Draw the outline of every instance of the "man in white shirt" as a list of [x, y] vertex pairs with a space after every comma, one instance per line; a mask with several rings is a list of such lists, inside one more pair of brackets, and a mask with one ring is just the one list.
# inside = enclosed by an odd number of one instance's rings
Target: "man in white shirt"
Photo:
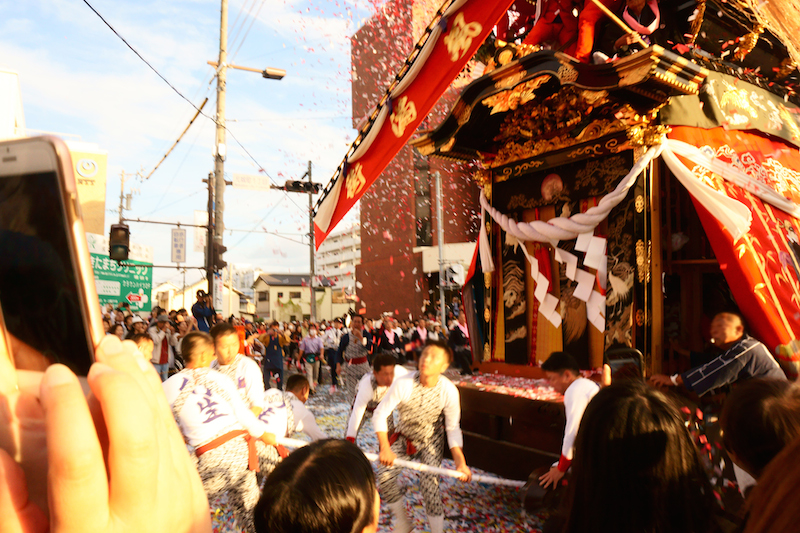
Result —
[[[264, 406], [264, 391], [263, 374], [257, 363], [251, 358], [239, 353], [240, 343], [238, 332], [232, 324], [223, 321], [214, 325], [209, 332], [214, 342], [216, 358], [211, 362], [211, 368], [228, 377], [232, 382], [244, 403], [256, 417], [262, 413]], [[262, 446], [256, 442], [256, 448], [260, 465], [258, 477], [259, 483], [261, 478], [271, 472], [280, 461], [281, 457], [276, 448], [271, 446]]]
[[[394, 532], [399, 533], [410, 533], [413, 529], [405, 510], [403, 494], [396, 481], [400, 469], [392, 466], [396, 458], [409, 459], [433, 466], [440, 466], [444, 450], [445, 434], [458, 471], [462, 473], [464, 481], [469, 481], [472, 475], [463, 453], [463, 438], [460, 427], [460, 403], [458, 391], [454, 384], [442, 375], [452, 360], [452, 353], [446, 343], [434, 342], [427, 345], [421, 353], [418, 371], [396, 379], [374, 412], [373, 423], [380, 445], [380, 466], [377, 475], [382, 499], [386, 501], [395, 517]], [[444, 510], [437, 476], [429, 473], [419, 473], [420, 484], [428, 519], [432, 533], [442, 533], [444, 529]], [[396, 407], [400, 416], [395, 434], [389, 436], [387, 420]]]
[[265, 407], [259, 418], [271, 432], [284, 437], [290, 437], [296, 432], [305, 433], [313, 441], [330, 438], [318, 427], [314, 416], [304, 404], [308, 400], [310, 389], [306, 378], [300, 374], [294, 374], [288, 378], [286, 385], [286, 392], [275, 389], [268, 389], [265, 394]]
[[[363, 376], [358, 385], [356, 397], [349, 419], [346, 435], [346, 439], [355, 443], [357, 435], [363, 425], [365, 414], [370, 418], [378, 405], [385, 395], [395, 378], [408, 374], [408, 370], [396, 363], [395, 359], [391, 354], [383, 353], [374, 358], [372, 372]], [[390, 413], [387, 421], [389, 434], [394, 434], [394, 424], [393, 417]]]
[[325, 358], [330, 368], [331, 378], [332, 383], [330, 390], [331, 393], [336, 392], [338, 380], [337, 364], [338, 366], [337, 353], [342, 337], [346, 332], [343, 327], [342, 319], [336, 318], [333, 323], [333, 326], [326, 330], [324, 336], [324, 342]]
[[573, 458], [575, 438], [584, 412], [589, 402], [599, 390], [599, 386], [592, 381], [581, 377], [577, 361], [569, 354], [565, 352], [553, 352], [541, 367], [552, 387], [558, 392], [564, 395], [564, 403], [566, 414], [566, 423], [560, 460], [552, 466], [550, 470], [539, 478], [540, 484], [545, 488], [551, 485], [555, 489], [569, 468]]
[[153, 349], [151, 361], [161, 378], [162, 382], [167, 381], [169, 368], [174, 366], [174, 350], [178, 343], [178, 337], [171, 324], [170, 325], [168, 315], [164, 314], [158, 317], [154, 325], [149, 328], [148, 332], [153, 341]]
[[166, 397], [186, 442], [193, 448], [198, 461], [198, 471], [210, 502], [227, 491], [229, 505], [240, 525], [247, 531], [253, 531], [253, 510], [260, 495], [255, 473], [259, 467], [255, 438], [264, 446], [277, 451], [275, 438], [246, 406], [229, 379], [208, 367], [214, 357], [214, 346], [208, 334], [193, 331], [183, 339], [185, 369], [168, 379], [163, 385]]

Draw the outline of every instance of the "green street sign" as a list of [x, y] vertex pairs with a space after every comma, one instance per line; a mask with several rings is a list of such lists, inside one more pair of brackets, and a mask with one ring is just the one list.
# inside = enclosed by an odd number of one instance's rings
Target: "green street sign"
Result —
[[151, 298], [153, 274], [152, 269], [152, 248], [140, 246], [131, 243], [130, 260], [126, 261], [130, 266], [121, 266], [108, 257], [108, 240], [105, 236], [86, 233], [99, 301], [102, 306], [110, 302], [116, 307], [120, 302], [129, 301], [132, 312], [149, 310], [152, 306]]

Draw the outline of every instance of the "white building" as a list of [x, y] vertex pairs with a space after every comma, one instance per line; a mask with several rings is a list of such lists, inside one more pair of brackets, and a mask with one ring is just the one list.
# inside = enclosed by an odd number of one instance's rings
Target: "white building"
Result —
[[[209, 291], [206, 279], [201, 279], [191, 285], [187, 285], [185, 289], [180, 288], [171, 283], [163, 283], [153, 289], [152, 300], [153, 306], [157, 305], [169, 311], [184, 308], [191, 313], [191, 308], [197, 301], [196, 294], [197, 290]], [[231, 289], [227, 279], [223, 283], [222, 298], [222, 307], [216, 309], [226, 319], [232, 315], [249, 320], [253, 320], [255, 316], [255, 306], [249, 298], [235, 287]]]
[[360, 227], [359, 223], [354, 223], [350, 228], [330, 235], [321, 244], [315, 255], [315, 268], [317, 276], [329, 279], [333, 288], [339, 292], [343, 290], [352, 295], [355, 291], [355, 283], [356, 265], [360, 264], [361, 258], [361, 244]]
[[[255, 301], [255, 312], [258, 318], [269, 321], [274, 320], [281, 321], [299, 321], [310, 318], [310, 302], [311, 292], [309, 286], [309, 276], [293, 274], [261, 274], [255, 282], [253, 288], [256, 296]], [[352, 306], [350, 301], [338, 297], [325, 279], [321, 285], [315, 286], [316, 310], [315, 320], [331, 320], [336, 317], [342, 317], [350, 310]]]

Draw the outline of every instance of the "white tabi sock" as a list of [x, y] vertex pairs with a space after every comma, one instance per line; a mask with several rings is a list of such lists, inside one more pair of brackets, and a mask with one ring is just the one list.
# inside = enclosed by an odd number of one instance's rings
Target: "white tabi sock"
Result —
[[444, 529], [444, 515], [438, 515], [436, 516], [428, 515], [428, 519], [431, 530], [431, 533], [443, 533]]
[[402, 498], [395, 503], [388, 503], [388, 506], [395, 518], [393, 532], [396, 533], [411, 533], [414, 529], [410, 521], [405, 508], [404, 500]]

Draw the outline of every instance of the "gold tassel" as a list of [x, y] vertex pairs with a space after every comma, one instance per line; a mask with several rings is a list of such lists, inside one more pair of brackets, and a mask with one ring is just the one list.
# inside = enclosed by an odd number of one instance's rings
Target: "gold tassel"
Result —
[[733, 57], [734, 61], [742, 61], [755, 47], [760, 37], [760, 34], [764, 32], [764, 26], [758, 23], [751, 33], [747, 34], [739, 39], [739, 45], [736, 50]]
[[695, 41], [699, 33], [704, 19], [704, 15], [706, 7], [706, 0], [697, 0], [696, 10], [695, 17], [692, 21], [689, 33], [691, 36], [687, 44], [694, 44]]
[[797, 69], [797, 65], [791, 58], [787, 57], [781, 61], [779, 70], [778, 70], [774, 79], [777, 81], [782, 80], [788, 76]]

